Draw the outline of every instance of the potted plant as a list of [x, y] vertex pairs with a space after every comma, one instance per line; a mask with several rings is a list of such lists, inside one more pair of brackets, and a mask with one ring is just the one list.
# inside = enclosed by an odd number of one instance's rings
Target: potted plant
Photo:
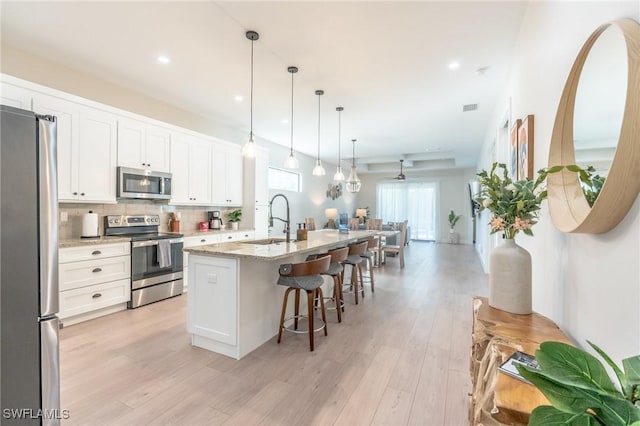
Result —
[[462, 215], [456, 215], [454, 211], [455, 210], [451, 210], [448, 216], [448, 219], [450, 227], [450, 233], [454, 233], [454, 228], [457, 222], [461, 219]]
[[233, 230], [237, 230], [238, 228], [238, 222], [240, 222], [242, 214], [242, 210], [241, 209], [237, 209], [232, 211], [228, 214], [228, 220], [231, 224], [231, 229]]
[[449, 235], [449, 243], [453, 244], [457, 244], [459, 241], [459, 234], [454, 231], [454, 228], [457, 222], [461, 219], [461, 215], [456, 215], [456, 213], [452, 210], [451, 210], [448, 216], [448, 220], [450, 228]]
[[529, 419], [529, 425], [610, 425], [640, 425], [640, 355], [622, 360], [622, 368], [615, 364], [607, 354], [591, 342], [589, 344], [611, 368], [619, 382], [619, 387], [615, 386], [601, 362], [594, 356], [578, 348], [559, 342], [544, 342], [536, 352], [536, 359], [539, 369], [518, 365], [516, 367], [522, 376], [538, 388], [551, 402], [552, 406], [540, 406], [533, 410]]

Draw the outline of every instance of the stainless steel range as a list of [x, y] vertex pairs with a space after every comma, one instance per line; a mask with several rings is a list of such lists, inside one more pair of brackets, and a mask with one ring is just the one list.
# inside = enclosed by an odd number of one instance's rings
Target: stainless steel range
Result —
[[183, 239], [181, 234], [158, 232], [160, 220], [159, 215], [110, 215], [105, 217], [105, 236], [127, 236], [131, 238], [131, 299], [128, 304], [128, 308], [134, 308], [178, 295], [183, 294]]

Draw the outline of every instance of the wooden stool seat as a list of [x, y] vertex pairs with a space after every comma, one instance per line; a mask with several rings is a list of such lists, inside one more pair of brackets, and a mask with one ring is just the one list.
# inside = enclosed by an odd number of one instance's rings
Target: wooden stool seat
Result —
[[[282, 331], [285, 330], [284, 324], [286, 320], [294, 319], [294, 331], [298, 329], [298, 320], [303, 316], [299, 314], [299, 309], [300, 291], [303, 290], [307, 293], [308, 323], [308, 327], [310, 351], [314, 351], [314, 332], [324, 329], [325, 337], [327, 334], [326, 319], [324, 300], [321, 287], [324, 281], [321, 275], [327, 272], [330, 266], [331, 256], [326, 255], [316, 259], [295, 264], [282, 264], [279, 268], [279, 274], [278, 285], [283, 285], [288, 287], [284, 295], [277, 342], [281, 343]], [[322, 320], [323, 325], [317, 329], [314, 329], [314, 300], [317, 294], [320, 300]], [[293, 316], [285, 319], [288, 298], [290, 291], [295, 291], [295, 303]]]

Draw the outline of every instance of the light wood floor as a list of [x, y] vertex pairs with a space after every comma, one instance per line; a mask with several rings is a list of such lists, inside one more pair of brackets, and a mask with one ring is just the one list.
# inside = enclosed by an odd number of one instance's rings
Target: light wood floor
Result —
[[358, 305], [347, 304], [342, 324], [337, 323], [334, 310], [328, 313], [328, 337], [316, 333], [316, 351], [309, 353], [307, 336], [286, 333], [280, 346], [272, 339], [240, 361], [190, 346], [185, 324], [186, 296], [115, 314], [66, 328], [61, 331], [61, 406], [70, 411], [70, 417], [62, 425], [212, 425], [216, 424], [347, 425], [371, 424], [466, 425], [469, 388], [469, 353], [473, 295], [486, 295], [487, 281], [472, 246], [412, 242], [406, 251], [406, 269], [399, 269], [397, 259], [389, 258], [386, 266], [376, 269], [376, 292]]

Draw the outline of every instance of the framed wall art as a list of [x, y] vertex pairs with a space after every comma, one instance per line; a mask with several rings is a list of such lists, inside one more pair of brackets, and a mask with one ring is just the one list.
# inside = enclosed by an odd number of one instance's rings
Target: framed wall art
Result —
[[522, 124], [522, 119], [516, 119], [510, 130], [509, 157], [509, 169], [510, 177], [515, 180], [519, 177], [518, 170], [518, 163], [519, 165], [518, 156], [518, 141], [519, 129]]
[[518, 162], [518, 179], [533, 179], [534, 172], [533, 161], [534, 123], [534, 115], [529, 115], [523, 120], [518, 132], [517, 142]]

